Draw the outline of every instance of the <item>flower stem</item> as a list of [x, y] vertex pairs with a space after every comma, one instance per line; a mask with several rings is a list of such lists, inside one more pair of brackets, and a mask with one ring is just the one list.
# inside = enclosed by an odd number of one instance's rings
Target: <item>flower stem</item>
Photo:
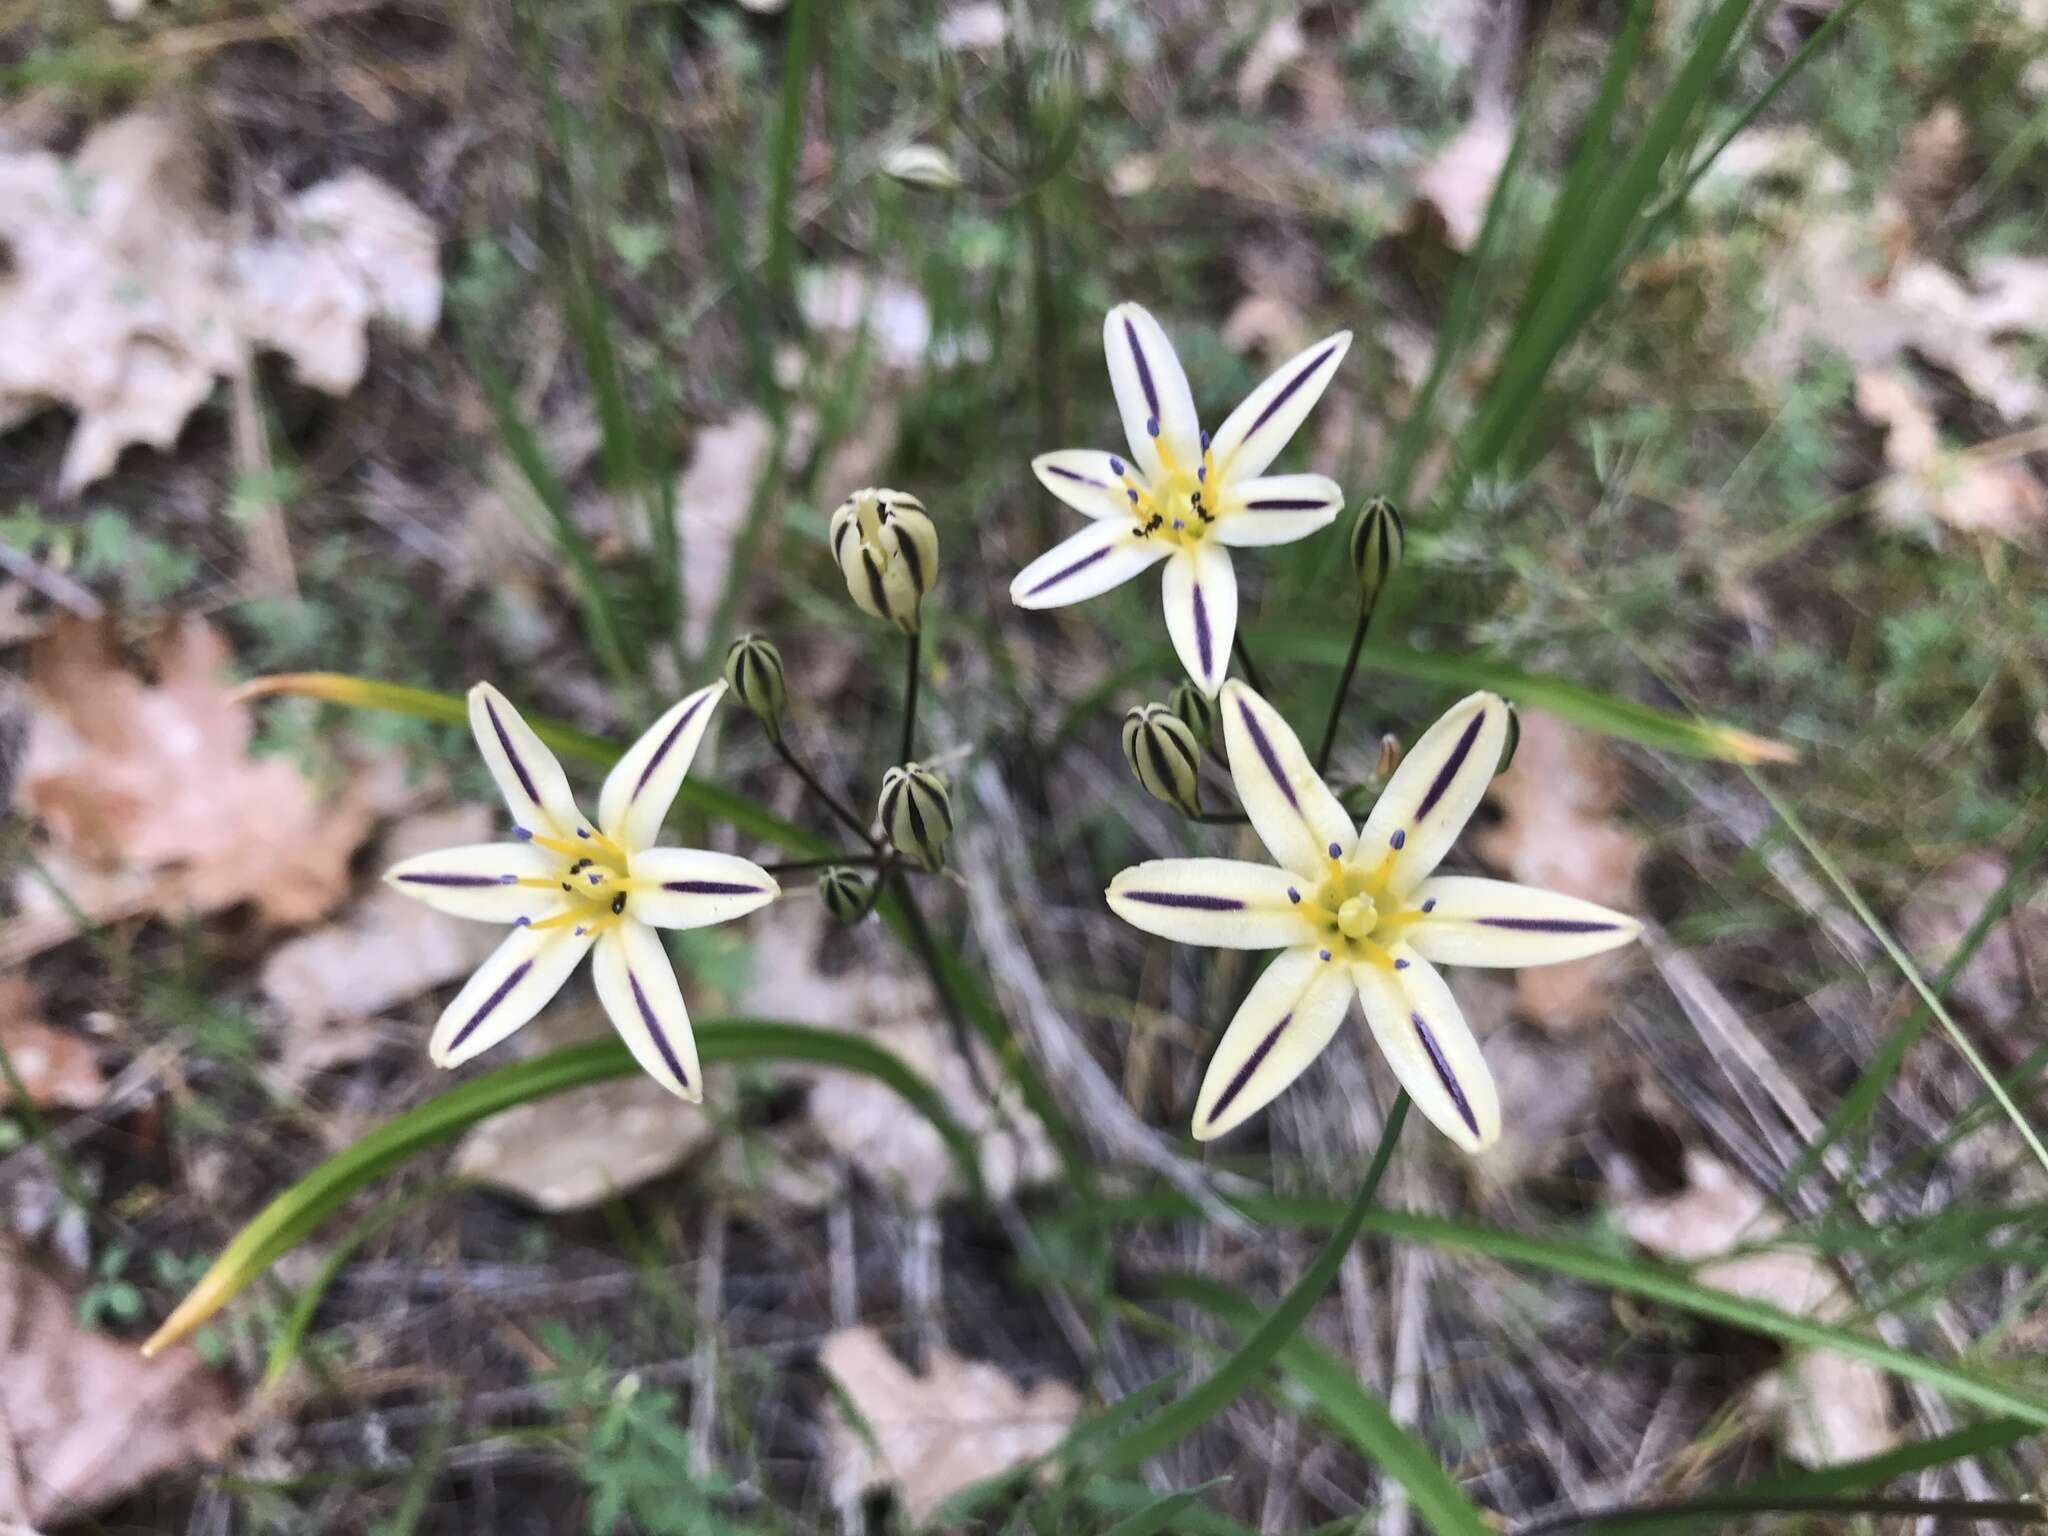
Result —
[[872, 866], [881, 863], [881, 856], [871, 851], [859, 852], [843, 852], [830, 856], [778, 862], [761, 866], [767, 873], [777, 876], [841, 866]]
[[921, 628], [908, 636], [906, 677], [901, 734], [901, 746], [897, 762], [903, 765], [913, 761], [916, 710], [919, 696], [921, 665]]
[[1241, 630], [1233, 634], [1233, 650], [1248, 682], [1254, 690], [1262, 696], [1266, 695], [1266, 688], [1247, 648]]
[[1249, 823], [1248, 815], [1241, 811], [1232, 812], [1216, 811], [1214, 812], [1198, 812], [1190, 815], [1189, 819], [1201, 824], [1242, 826]]
[[830, 792], [777, 733], [771, 740], [775, 749], [784, 762], [843, 824], [872, 849], [880, 847], [866, 824], [840, 800]]
[[1315, 762], [1319, 775], [1325, 769], [1334, 746], [1335, 738], [1374, 612], [1377, 603], [1362, 600], [1359, 614], [1345, 663], [1332, 700], [1325, 729]]
[[968, 1021], [945, 976], [934, 939], [911, 884], [899, 869], [894, 875], [891, 882], [903, 914], [912, 944], [938, 996], [949, 1025], [955, 1049], [961, 1057], [976, 1091], [986, 1100], [994, 1101], [994, 1090], [986, 1080], [974, 1051]]

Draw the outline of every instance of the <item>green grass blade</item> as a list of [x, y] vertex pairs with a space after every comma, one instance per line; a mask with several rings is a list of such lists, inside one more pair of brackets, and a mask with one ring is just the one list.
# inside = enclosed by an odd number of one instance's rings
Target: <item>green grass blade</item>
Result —
[[1182, 1398], [1112, 1442], [1099, 1453], [1099, 1465], [1110, 1471], [1131, 1470], [1206, 1425], [1261, 1375], [1329, 1288], [1371, 1208], [1410, 1105], [1404, 1090], [1395, 1099], [1372, 1162], [1358, 1192], [1317, 1257], [1270, 1315], [1255, 1328], [1236, 1352]]
[[811, 39], [814, 7], [813, 0], [792, 0], [787, 15], [779, 121], [772, 150], [770, 195], [768, 209], [766, 282], [776, 303], [790, 302], [794, 231], [791, 220], [794, 191], [811, 70]]
[[[189, 1335], [358, 1192], [412, 1158], [504, 1110], [594, 1083], [636, 1074], [640, 1069], [621, 1040], [606, 1038], [488, 1071], [381, 1125], [318, 1166], [268, 1203], [221, 1252], [213, 1265], [143, 1348], [151, 1355]], [[972, 1140], [951, 1116], [937, 1092], [889, 1051], [859, 1036], [771, 1021], [735, 1019], [700, 1022], [695, 1029], [700, 1058], [706, 1065], [756, 1061], [802, 1061], [864, 1073], [894, 1090], [939, 1131], [974, 1187], [979, 1188], [979, 1160]]]
[[1228, 1482], [1228, 1477], [1218, 1477], [1192, 1488], [1167, 1495], [1105, 1529], [1100, 1536], [1154, 1536], [1177, 1522], [1199, 1499], [1202, 1494]]
[[[1276, 1364], [1312, 1398], [1319, 1412], [1370, 1460], [1405, 1489], [1411, 1502], [1436, 1536], [1494, 1536], [1494, 1529], [1419, 1439], [1396, 1422], [1384, 1401], [1359, 1383], [1350, 1366], [1299, 1333], [1279, 1351]], [[1173, 1274], [1153, 1280], [1152, 1287], [1165, 1296], [1199, 1305], [1242, 1333], [1258, 1325], [1256, 1304], [1230, 1288], [1194, 1274]]]

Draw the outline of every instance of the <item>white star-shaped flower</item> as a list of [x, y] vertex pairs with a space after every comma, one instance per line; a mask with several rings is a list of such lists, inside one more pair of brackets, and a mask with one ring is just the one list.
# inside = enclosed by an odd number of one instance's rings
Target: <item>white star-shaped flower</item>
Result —
[[508, 1038], [552, 999], [587, 952], [595, 950], [593, 981], [608, 1015], [642, 1068], [671, 1091], [692, 1102], [702, 1098], [702, 1082], [692, 1029], [675, 974], [657, 929], [697, 928], [734, 919], [773, 901], [780, 891], [774, 877], [749, 860], [717, 852], [658, 847], [655, 841], [726, 685], [722, 681], [692, 693], [668, 710], [615, 765], [603, 785], [596, 825], [583, 818], [557, 759], [502, 694], [486, 683], [469, 693], [470, 722], [480, 750], [511, 812], [518, 841], [452, 848], [402, 861], [384, 875], [396, 889], [459, 917], [514, 925], [515, 931], [487, 958], [442, 1014], [430, 1038], [430, 1057], [441, 1067], [454, 1067]]
[[1433, 874], [1483, 797], [1506, 740], [1508, 711], [1499, 696], [1477, 692], [1458, 703], [1420, 738], [1357, 833], [1283, 719], [1256, 693], [1234, 678], [1223, 689], [1221, 703], [1230, 768], [1243, 808], [1278, 867], [1214, 858], [1154, 860], [1120, 872], [1107, 891], [1109, 906], [1135, 927], [1179, 942], [1231, 948], [1286, 950], [1261, 974], [1222, 1037], [1198, 1096], [1192, 1134], [1202, 1141], [1229, 1131], [1272, 1100], [1324, 1049], [1358, 996], [1367, 1024], [1403, 1087], [1431, 1122], [1469, 1153], [1485, 1149], [1500, 1133], [1500, 1109], [1492, 1076], [1449, 988], [1433, 963], [1498, 967], [1542, 965], [1583, 957], [1627, 943], [1641, 931], [1637, 920], [1582, 900], [1494, 879]]
[[1328, 525], [1343, 507], [1343, 493], [1331, 478], [1311, 474], [1264, 475], [1325, 389], [1351, 343], [1348, 330], [1323, 339], [1272, 373], [1225, 420], [1213, 438], [1200, 427], [1187, 378], [1161, 326], [1143, 307], [1125, 303], [1110, 312], [1104, 324], [1105, 348], [1130, 456], [1095, 450], [1060, 450], [1034, 458], [1033, 470], [1047, 490], [1093, 522], [1026, 566], [1010, 586], [1014, 603], [1033, 610], [1067, 605], [1106, 592], [1164, 559], [1164, 607], [1170, 636], [1187, 673], [1210, 695], [1218, 691], [1227, 668], [1237, 620], [1237, 586], [1229, 548], [1282, 544], [1304, 538]]

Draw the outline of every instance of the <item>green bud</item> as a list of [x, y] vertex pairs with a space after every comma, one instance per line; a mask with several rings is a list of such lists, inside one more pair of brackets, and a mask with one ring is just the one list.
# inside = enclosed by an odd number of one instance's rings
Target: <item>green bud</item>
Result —
[[1402, 559], [1405, 543], [1405, 526], [1400, 513], [1390, 500], [1381, 495], [1370, 499], [1361, 507], [1350, 536], [1349, 551], [1364, 602], [1369, 606], [1376, 603], [1388, 580]]
[[851, 923], [865, 915], [871, 904], [871, 884], [867, 879], [845, 866], [834, 866], [821, 873], [818, 882], [818, 892], [827, 911], [839, 922]]
[[771, 738], [780, 737], [780, 718], [786, 699], [786, 688], [783, 664], [777, 649], [771, 642], [751, 634], [736, 639], [729, 648], [724, 662], [724, 676], [736, 698], [761, 721]]
[[1125, 717], [1122, 732], [1123, 754], [1139, 784], [1149, 795], [1191, 816], [1199, 813], [1199, 777], [1200, 749], [1190, 726], [1167, 705], [1154, 703], [1132, 709]]
[[834, 512], [829, 530], [832, 552], [848, 584], [849, 593], [863, 612], [892, 622], [907, 635], [919, 631], [921, 599], [936, 578], [939, 554], [935, 528], [918, 498], [886, 488], [868, 488], [856, 492]]
[[1193, 681], [1183, 679], [1169, 694], [1168, 707], [1191, 731], [1198, 745], [1211, 750], [1215, 749], [1221, 722], [1217, 697], [1204, 693]]
[[877, 814], [891, 845], [899, 854], [925, 870], [934, 871], [943, 866], [943, 848], [953, 831], [949, 792], [942, 776], [914, 762], [888, 769], [884, 776]]

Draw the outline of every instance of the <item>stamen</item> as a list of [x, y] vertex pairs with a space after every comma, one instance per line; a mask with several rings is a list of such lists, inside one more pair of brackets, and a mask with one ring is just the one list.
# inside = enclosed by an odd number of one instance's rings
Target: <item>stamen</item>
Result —
[[1146, 420], [1146, 429], [1149, 436], [1156, 439], [1160, 436], [1160, 426], [1156, 417], [1151, 417]]
[[1290, 887], [1287, 893], [1291, 903], [1299, 904], [1302, 898], [1299, 892], [1296, 888]]
[[1341, 859], [1341, 845], [1336, 842], [1331, 842], [1328, 846], [1328, 853], [1330, 858], [1334, 860]]
[[1432, 898], [1424, 901], [1420, 910], [1425, 914], [1432, 912], [1437, 904], [1436, 899]]
[[553, 915], [527, 924], [534, 932], [559, 928], [575, 922], [583, 915], [580, 909], [570, 908]]
[[511, 831], [515, 841], [526, 842], [532, 841], [534, 835], [530, 830], [522, 826], [515, 825]]
[[1405, 830], [1396, 830], [1392, 835], [1390, 841], [1392, 849], [1399, 851], [1404, 847], [1406, 838]]

